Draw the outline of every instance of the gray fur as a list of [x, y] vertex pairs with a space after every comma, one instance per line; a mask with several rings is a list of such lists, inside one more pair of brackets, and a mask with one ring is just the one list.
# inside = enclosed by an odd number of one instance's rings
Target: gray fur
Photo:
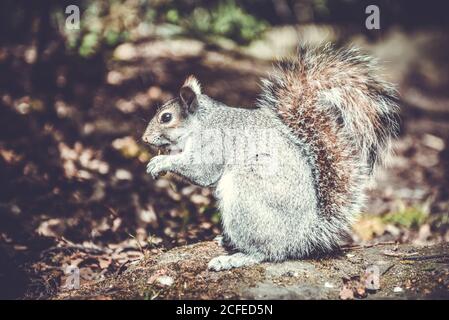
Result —
[[[275, 85], [266, 81], [263, 98], [256, 109], [233, 108], [220, 103], [201, 93], [199, 84], [192, 76], [186, 86], [191, 82], [195, 93], [194, 108], [189, 108], [183, 98], [169, 101], [170, 106], [164, 106], [151, 121], [144, 135], [145, 142], [158, 146], [170, 143], [170, 148], [183, 150], [177, 154], [155, 156], [148, 164], [147, 171], [155, 178], [162, 172], [169, 171], [180, 175], [200, 186], [215, 188], [215, 193], [222, 216], [223, 232], [232, 247], [240, 252], [232, 255], [216, 257], [210, 261], [209, 268], [216, 271], [268, 261], [280, 261], [290, 258], [302, 258], [314, 253], [330, 251], [337, 246], [342, 235], [348, 232], [353, 217], [361, 209], [365, 182], [368, 176], [369, 158], [362, 150], [360, 158], [354, 159], [354, 168], [347, 168], [354, 184], [360, 188], [350, 187], [348, 197], [352, 197], [349, 205], [342, 209], [332, 203], [335, 213], [329, 216], [324, 215], [320, 204], [313, 148], [286, 125], [276, 113], [277, 97], [269, 93]], [[346, 102], [337, 91], [327, 90], [320, 94], [321, 98], [333, 101], [349, 127], [351, 116], [342, 105]], [[172, 127], [165, 127], [158, 122], [158, 115], [168, 108], [181, 117], [180, 124]], [[379, 143], [374, 133], [362, 140], [364, 146]], [[379, 100], [379, 108], [384, 108], [386, 104]], [[388, 141], [390, 135], [386, 134], [381, 137]], [[282, 81], [282, 75], [277, 75], [278, 81]], [[314, 56], [316, 63], [320, 63], [319, 58]], [[377, 158], [380, 151], [376, 149]]]

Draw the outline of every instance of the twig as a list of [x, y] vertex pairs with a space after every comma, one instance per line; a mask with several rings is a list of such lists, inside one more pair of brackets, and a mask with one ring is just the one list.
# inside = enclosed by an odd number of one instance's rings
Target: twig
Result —
[[102, 249], [85, 247], [81, 245], [75, 244], [70, 244], [65, 246], [61, 246], [51, 247], [41, 252], [40, 256], [43, 257], [48, 254], [53, 252], [62, 251], [80, 251], [85, 252], [91, 254], [100, 255], [105, 253], [109, 253], [107, 251]]
[[398, 252], [388, 251], [386, 250], [382, 252], [382, 254], [387, 256], [394, 257], [401, 257], [399, 258], [413, 256], [419, 254], [416, 252], [410, 253]]
[[436, 255], [427, 255], [423, 256], [403, 257], [402, 260], [409, 260], [418, 261], [434, 259], [449, 258], [449, 254], [440, 254]]
[[341, 247], [341, 250], [347, 251], [348, 250], [354, 250], [370, 248], [372, 247], [384, 245], [393, 245], [397, 243], [394, 241], [386, 241], [384, 242], [377, 242], [373, 244], [366, 245], [362, 245], [346, 246]]
[[70, 250], [77, 251], [75, 250], [85, 252], [91, 254], [101, 255], [102, 254], [109, 253], [111, 252], [107, 250], [99, 247], [95, 248], [85, 246], [80, 244], [76, 244], [68, 240], [63, 237], [62, 237], [58, 239], [64, 243], [64, 244], [59, 243], [57, 246], [51, 247], [41, 252], [40, 256], [43, 257], [48, 254], [52, 252], [59, 251], [72, 251]]
[[381, 275], [383, 276], [391, 270], [395, 265], [396, 264], [391, 264], [390, 266], [386, 268], [386, 269]]
[[125, 266], [129, 263], [130, 263], [130, 259], [128, 259], [123, 263], [122, 263], [115, 274], [115, 276], [117, 276], [121, 274], [124, 270]]

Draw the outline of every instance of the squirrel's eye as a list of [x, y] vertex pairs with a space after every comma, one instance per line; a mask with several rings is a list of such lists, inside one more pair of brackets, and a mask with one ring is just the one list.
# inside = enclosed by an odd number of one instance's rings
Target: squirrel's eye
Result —
[[172, 117], [172, 114], [170, 113], [163, 113], [160, 118], [161, 123], [169, 123], [167, 122], [171, 121]]

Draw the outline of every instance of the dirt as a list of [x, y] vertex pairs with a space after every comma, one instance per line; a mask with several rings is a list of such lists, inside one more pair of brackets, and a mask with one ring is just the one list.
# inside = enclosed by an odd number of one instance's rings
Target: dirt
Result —
[[[432, 247], [417, 248], [409, 245], [380, 245], [367, 248], [344, 250], [333, 256], [310, 260], [287, 261], [280, 263], [264, 263], [254, 266], [218, 272], [207, 270], [207, 263], [211, 258], [224, 253], [223, 249], [214, 242], [205, 242], [177, 248], [149, 257], [130, 267], [121, 274], [95, 283], [83, 285], [79, 290], [69, 290], [57, 295], [54, 299], [339, 299], [344, 284], [349, 281], [358, 284], [362, 283], [363, 291], [358, 298], [375, 299], [449, 299], [449, 244], [444, 244]], [[364, 272], [371, 266], [377, 266], [380, 277], [380, 287], [376, 290], [368, 291], [363, 285]]]

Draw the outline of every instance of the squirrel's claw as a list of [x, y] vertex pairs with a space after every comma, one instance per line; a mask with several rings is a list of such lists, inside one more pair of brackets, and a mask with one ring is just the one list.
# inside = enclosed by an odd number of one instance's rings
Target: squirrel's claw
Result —
[[147, 173], [151, 175], [153, 179], [157, 179], [162, 173], [166, 171], [163, 161], [165, 156], [161, 155], [163, 156], [157, 156], [150, 160], [151, 161], [147, 164], [146, 171]]

